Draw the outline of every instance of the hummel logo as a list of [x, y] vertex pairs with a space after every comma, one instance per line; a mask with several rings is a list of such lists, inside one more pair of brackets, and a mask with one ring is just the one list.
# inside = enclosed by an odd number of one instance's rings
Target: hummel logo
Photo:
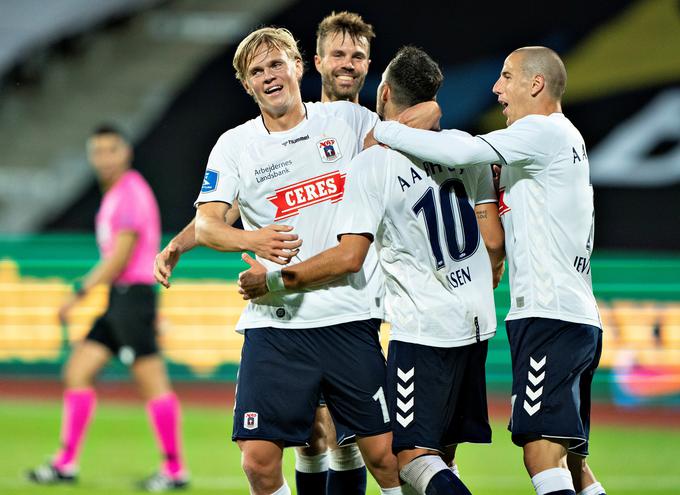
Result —
[[413, 379], [415, 371], [414, 366], [411, 369], [407, 371], [397, 368], [397, 372], [398, 380], [405, 384], [397, 383], [397, 390], [398, 394], [397, 401], [397, 405], [398, 409], [396, 413], [397, 422], [405, 429], [414, 419], [414, 413], [413, 409], [414, 403], [414, 397], [412, 396], [415, 386]]
[[[536, 360], [530, 355], [530, 369], [528, 372], [528, 381], [535, 387], [541, 386], [535, 390], [533, 390], [527, 385], [525, 389], [525, 395], [530, 400], [524, 400], [523, 405], [524, 410], [531, 416], [540, 410], [541, 405], [541, 401], [536, 402], [542, 395], [543, 389], [542, 383], [546, 374], [545, 370], [536, 376], [531, 372], [538, 373], [544, 367], [547, 361], [547, 356], [543, 356], [540, 360]], [[532, 404], [528, 401], [535, 402], [535, 404]]]

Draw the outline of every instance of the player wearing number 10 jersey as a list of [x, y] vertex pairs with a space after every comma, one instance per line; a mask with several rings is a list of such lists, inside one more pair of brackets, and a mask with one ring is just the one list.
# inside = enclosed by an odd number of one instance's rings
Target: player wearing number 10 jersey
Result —
[[602, 343], [601, 323], [591, 284], [590, 257], [593, 247], [594, 217], [593, 192], [589, 177], [589, 163], [583, 138], [577, 129], [562, 113], [561, 99], [565, 90], [567, 75], [563, 62], [555, 52], [545, 47], [526, 47], [515, 50], [507, 57], [493, 89], [503, 109], [509, 127], [476, 137], [413, 130], [394, 122], [380, 123], [373, 132], [378, 141], [423, 159], [459, 167], [484, 166], [492, 160], [502, 164], [500, 210], [505, 229], [510, 279], [511, 308], [506, 319], [513, 371], [511, 430], [513, 442], [523, 447], [524, 461], [537, 495], [604, 495], [604, 490], [587, 465], [591, 383], [600, 358]]
[[[388, 361], [387, 396], [375, 399], [387, 404], [393, 424], [393, 450], [398, 456], [401, 477], [421, 494], [468, 494], [468, 490], [451, 472], [441, 457], [459, 442], [491, 442], [491, 431], [488, 424], [484, 371], [488, 339], [495, 335], [496, 323], [492, 289], [492, 270], [488, 252], [482, 238], [490, 244], [495, 267], [502, 266], [502, 234], [489, 167], [465, 171], [420, 161], [385, 148], [375, 147], [354, 157], [348, 175], [345, 200], [338, 208], [344, 222], [336, 232], [342, 237], [338, 246], [300, 264], [284, 268], [281, 273], [286, 289], [293, 289], [359, 269], [373, 239], [377, 244], [381, 267], [386, 279], [385, 314], [392, 326]], [[404, 108], [434, 98], [443, 78], [435, 62], [419, 49], [407, 47], [399, 51], [388, 67], [378, 92], [378, 113], [386, 119], [395, 119]], [[256, 288], [251, 295], [251, 281], [262, 288], [263, 267], [253, 263], [253, 268], [240, 277], [241, 289], [246, 295], [260, 296]]]

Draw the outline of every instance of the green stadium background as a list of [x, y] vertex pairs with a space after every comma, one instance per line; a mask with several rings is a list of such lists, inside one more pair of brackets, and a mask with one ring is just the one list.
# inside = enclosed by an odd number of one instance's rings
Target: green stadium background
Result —
[[[680, 395], [680, 304], [677, 300], [680, 293], [680, 256], [668, 254], [596, 252], [592, 261], [594, 290], [599, 303], [604, 325], [604, 350], [595, 385], [596, 399], [631, 404], [663, 405], [675, 403]], [[106, 296], [105, 287], [96, 291], [76, 308], [69, 328], [60, 327], [56, 314], [58, 306], [71, 289], [73, 282], [84, 274], [97, 260], [96, 244], [92, 235], [43, 234], [29, 236], [0, 238], [0, 371], [5, 376], [48, 377], [58, 375], [71, 343], [82, 337], [95, 317], [102, 311]], [[235, 380], [242, 337], [233, 330], [244, 303], [237, 293], [235, 283], [239, 272], [246, 268], [238, 253], [220, 253], [200, 248], [183, 257], [175, 272], [171, 289], [159, 288], [160, 308], [158, 327], [172, 377], [181, 380]], [[509, 292], [506, 276], [495, 292], [498, 332], [491, 342], [487, 365], [489, 391], [499, 395], [510, 395], [510, 360], [503, 319], [508, 310]], [[104, 372], [103, 379], [119, 379], [128, 373], [122, 365], [115, 363]], [[384, 325], [383, 342], [390, 329]]]

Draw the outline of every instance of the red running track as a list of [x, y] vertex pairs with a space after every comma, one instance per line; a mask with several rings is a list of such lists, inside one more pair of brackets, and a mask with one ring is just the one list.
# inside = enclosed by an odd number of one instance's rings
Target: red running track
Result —
[[[593, 405], [591, 418], [594, 423], [600, 423], [617, 425], [666, 428], [680, 428], [680, 408], [633, 408], [621, 407], [611, 404], [597, 403]], [[234, 398], [234, 384], [229, 382], [197, 382], [177, 382], [173, 384], [182, 403], [188, 405], [219, 408], [231, 415]], [[0, 379], [0, 400], [28, 400], [33, 401], [60, 400], [62, 392], [61, 384], [54, 380], [20, 379]], [[102, 402], [142, 403], [131, 382], [115, 382], [102, 382], [97, 385], [98, 396]], [[498, 397], [490, 397], [489, 410], [492, 418], [502, 420], [509, 417], [510, 409], [509, 399]]]

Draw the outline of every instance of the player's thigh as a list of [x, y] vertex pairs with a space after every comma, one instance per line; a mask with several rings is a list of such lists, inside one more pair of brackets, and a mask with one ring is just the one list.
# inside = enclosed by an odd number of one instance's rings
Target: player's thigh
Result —
[[65, 384], [67, 388], [76, 388], [92, 386], [94, 380], [99, 371], [105, 366], [112, 356], [110, 349], [100, 342], [86, 339], [76, 345], [64, 368], [63, 377]]
[[392, 450], [396, 453], [401, 451], [421, 448], [442, 453], [445, 446], [444, 438], [453, 420], [468, 359], [469, 346], [454, 348], [441, 348], [393, 340], [389, 345], [387, 378], [388, 400], [394, 437]]
[[171, 392], [171, 387], [165, 363], [162, 357], [158, 354], [139, 356], [130, 367], [132, 374], [142, 396], [146, 400], [151, 400], [167, 394]]
[[365, 437], [384, 433], [390, 430], [389, 415], [387, 408], [385, 385], [385, 361], [380, 344], [378, 334], [379, 325], [371, 320], [366, 320], [327, 327], [323, 328], [324, 338], [321, 344], [323, 375], [323, 393], [328, 407], [337, 425], [341, 425], [357, 435]]
[[468, 355], [463, 371], [460, 386], [453, 416], [443, 437], [443, 442], [446, 447], [452, 446], [455, 453], [455, 445], [466, 442], [473, 443], [491, 443], [492, 433], [488, 418], [488, 406], [486, 388], [486, 371], [485, 367], [488, 350], [488, 340], [466, 346]]
[[544, 318], [528, 318], [508, 321], [507, 327], [513, 363], [512, 410], [510, 428], [514, 442], [520, 446], [530, 441], [542, 438], [567, 439], [571, 449], [588, 441], [582, 418], [580, 383], [581, 378], [596, 366], [600, 329], [592, 326]]
[[256, 439], [282, 442], [287, 446], [302, 446], [308, 443], [320, 392], [321, 372], [316, 342], [318, 329], [300, 330], [285, 330], [269, 328], [246, 329], [237, 381], [236, 401], [234, 411], [234, 428], [232, 438], [236, 440]]

